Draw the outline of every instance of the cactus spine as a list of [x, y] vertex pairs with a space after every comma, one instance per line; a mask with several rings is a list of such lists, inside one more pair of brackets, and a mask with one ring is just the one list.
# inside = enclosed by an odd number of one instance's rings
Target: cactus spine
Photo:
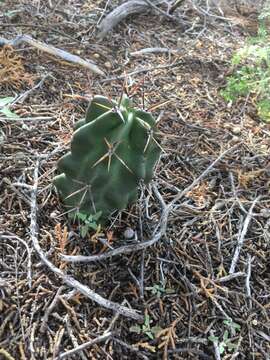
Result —
[[58, 175], [54, 178], [54, 183], [66, 207], [72, 212], [79, 212], [87, 214], [94, 214], [98, 211], [102, 211], [102, 220], [106, 221], [113, 211], [123, 209], [136, 200], [138, 187], [140, 181], [148, 184], [153, 175], [154, 168], [160, 154], [160, 147], [155, 137], [155, 121], [150, 113], [134, 108], [130, 99], [124, 95], [119, 104], [101, 96], [94, 97], [87, 111], [85, 120], [78, 121], [71, 143], [71, 151], [62, 157], [58, 163]]

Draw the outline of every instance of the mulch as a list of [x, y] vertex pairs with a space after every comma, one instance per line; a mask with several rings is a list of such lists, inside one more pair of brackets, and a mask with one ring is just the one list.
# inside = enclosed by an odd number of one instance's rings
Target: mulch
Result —
[[[73, 65], [27, 46], [0, 47], [0, 98], [27, 94], [12, 109], [20, 118], [6, 118], [0, 114], [2, 138], [0, 158], [0, 358], [7, 359], [223, 359], [269, 359], [270, 347], [269, 275], [270, 209], [269, 187], [270, 163], [270, 126], [260, 122], [250, 98], [232, 104], [225, 103], [219, 91], [225, 85], [232, 53], [244, 43], [247, 33], [240, 25], [232, 26], [229, 22], [198, 17], [191, 11], [186, 11], [185, 22], [196, 25], [184, 34], [168, 19], [156, 14], [142, 14], [123, 22], [103, 41], [95, 42], [96, 27], [107, 1], [68, 2], [65, 6], [56, 7], [49, 1], [30, 2], [25, 0], [17, 3], [5, 2], [1, 9], [1, 36], [10, 39], [21, 33], [28, 34], [40, 40], [95, 62], [107, 75], [105, 80], [81, 67]], [[158, 199], [152, 185], [140, 190], [139, 201], [120, 215], [113, 217], [108, 227], [81, 239], [79, 225], [70, 223], [52, 184], [57, 161], [68, 150], [74, 123], [82, 117], [92, 96], [98, 93], [118, 99], [125, 84], [138, 105], [150, 109], [159, 120], [159, 130], [163, 152], [153, 181], [160, 195]], [[31, 241], [31, 194], [37, 158], [40, 162], [37, 195], [38, 242], [49, 260], [56, 266], [105, 298], [136, 310], [145, 317], [143, 322], [137, 322], [104, 308], [67, 286], [42, 262]], [[71, 264], [61, 260], [60, 253], [71, 255], [90, 255], [107, 253], [109, 247], [99, 240], [104, 238], [113, 248], [148, 240], [159, 222], [162, 208], [160, 201], [167, 203], [197, 179], [225, 150], [228, 150], [211, 171], [176, 203], [169, 215], [166, 233], [156, 244], [147, 249], [87, 264]], [[131, 57], [131, 52], [150, 47], [159, 47], [177, 50], [177, 52], [143, 54]], [[97, 343], [69, 355], [64, 353], [97, 338]], [[127, 228], [134, 235], [132, 239], [125, 237]], [[41, 86], [27, 93], [43, 79]], [[111, 1], [107, 11], [117, 4]], [[102, 338], [109, 331], [111, 336]]]

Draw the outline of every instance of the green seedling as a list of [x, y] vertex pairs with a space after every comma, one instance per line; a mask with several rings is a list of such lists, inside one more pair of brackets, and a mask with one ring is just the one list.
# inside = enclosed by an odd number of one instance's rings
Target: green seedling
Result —
[[157, 296], [159, 298], [163, 296], [161, 295], [170, 294], [174, 292], [174, 290], [173, 289], [167, 288], [165, 283], [160, 283], [162, 284], [155, 284], [154, 286], [150, 287], [146, 287], [146, 291], [147, 290], [151, 291], [152, 295]]
[[97, 212], [97, 213], [93, 215], [92, 214], [88, 215], [79, 212], [75, 214], [74, 220], [77, 220], [79, 223], [79, 228], [80, 234], [83, 238], [92, 230], [97, 231], [99, 226], [98, 224], [98, 220], [99, 220], [101, 216], [101, 212]]
[[12, 112], [9, 108], [10, 104], [15, 100], [15, 97], [8, 97], [0, 99], [0, 112], [6, 116], [8, 118], [19, 118], [19, 117], [16, 113]]
[[233, 343], [231, 338], [228, 336], [234, 337], [238, 331], [240, 331], [241, 328], [239, 324], [235, 323], [234, 323], [231, 318], [230, 320], [224, 320], [223, 323], [229, 328], [224, 331], [221, 342], [220, 339], [216, 336], [212, 335], [207, 338], [213, 343], [217, 344], [219, 351], [220, 355], [224, 354], [226, 350], [227, 351], [230, 352], [237, 348], [237, 344]]
[[131, 326], [129, 330], [132, 332], [139, 334], [143, 334], [147, 335], [149, 339], [153, 340], [156, 336], [162, 329], [161, 327], [157, 326], [155, 326], [151, 327], [152, 320], [150, 318], [148, 314], [146, 314], [144, 320], [144, 324], [140, 326], [141, 325], [137, 325]]

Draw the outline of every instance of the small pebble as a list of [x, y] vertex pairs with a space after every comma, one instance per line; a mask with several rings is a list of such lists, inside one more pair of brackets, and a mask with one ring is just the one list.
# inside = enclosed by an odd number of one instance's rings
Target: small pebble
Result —
[[241, 134], [242, 128], [240, 126], [236, 126], [232, 128], [232, 132], [234, 135], [238, 135]]
[[238, 136], [233, 136], [231, 140], [232, 143], [236, 143], [240, 140]]
[[50, 218], [55, 218], [59, 215], [57, 211], [53, 211], [50, 215]]
[[229, 103], [228, 101], [227, 108], [230, 109], [231, 108], [233, 103], [232, 102], [231, 100]]
[[134, 238], [135, 233], [133, 229], [129, 228], [127, 228], [124, 232], [124, 236], [126, 239], [130, 239]]
[[225, 202], [222, 200], [218, 200], [218, 202], [217, 200], [215, 204], [212, 208], [212, 211], [217, 211], [223, 209], [225, 205]]
[[109, 62], [105, 62], [104, 66], [108, 69], [111, 69], [112, 67], [111, 63]]

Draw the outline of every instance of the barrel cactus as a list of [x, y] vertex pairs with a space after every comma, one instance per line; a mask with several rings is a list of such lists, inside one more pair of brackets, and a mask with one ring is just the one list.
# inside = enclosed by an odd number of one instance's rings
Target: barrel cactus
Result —
[[139, 182], [148, 184], [153, 176], [153, 172], [160, 155], [160, 146], [156, 139], [155, 121], [151, 114], [143, 110], [135, 108], [132, 101], [124, 94], [118, 104], [103, 96], [94, 97], [87, 110], [85, 119], [77, 122], [71, 143], [71, 151], [60, 159], [57, 166], [58, 174], [54, 179], [54, 183], [65, 205], [70, 213], [96, 214], [98, 212], [102, 213], [101, 221], [105, 221], [115, 210], [123, 210], [130, 204], [136, 201]]

